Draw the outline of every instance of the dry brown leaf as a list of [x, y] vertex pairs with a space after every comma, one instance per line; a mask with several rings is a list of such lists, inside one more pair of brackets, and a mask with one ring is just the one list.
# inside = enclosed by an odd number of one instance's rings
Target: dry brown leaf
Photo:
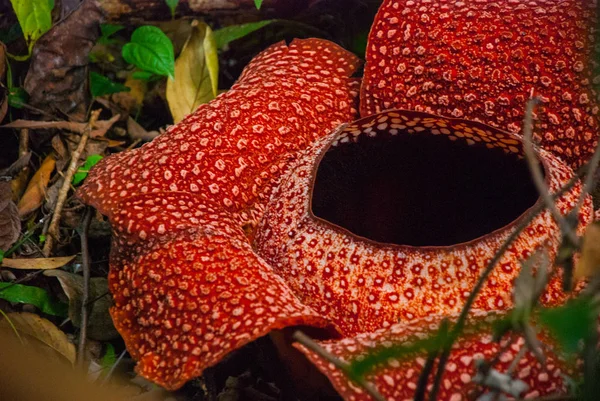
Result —
[[72, 261], [77, 255], [71, 255], [73, 256], [45, 258], [18, 258], [14, 259], [10, 258], [4, 258], [1, 263], [2, 267], [7, 267], [15, 269], [22, 269], [45, 270], [55, 269], [63, 266]]
[[131, 138], [136, 139], [140, 139], [146, 141], [150, 141], [154, 139], [154, 138], [160, 134], [156, 131], [148, 131], [139, 124], [133, 118], [129, 117], [127, 121], [127, 129], [129, 134]]
[[211, 30], [209, 26], [203, 22], [193, 21], [192, 26], [192, 31], [179, 56], [175, 62], [175, 74], [174, 79], [167, 79], [166, 98], [175, 123], [179, 122], [187, 115], [194, 111], [198, 106], [211, 100], [217, 95], [218, 63], [216, 43]]
[[19, 238], [21, 227], [20, 219], [18, 209], [12, 198], [11, 182], [7, 181], [0, 181], [0, 250], [6, 251]]
[[575, 280], [587, 277], [591, 277], [600, 274], [600, 222], [595, 222], [587, 227], [583, 240], [581, 253], [575, 266], [574, 273]]
[[25, 192], [18, 204], [19, 215], [24, 216], [34, 211], [43, 203], [49, 180], [52, 173], [55, 167], [56, 161], [53, 154], [49, 154], [44, 160], [42, 164], [31, 179]]
[[80, 6], [65, 18], [57, 23], [39, 39], [33, 49], [29, 67], [24, 84], [24, 88], [30, 95], [29, 104], [46, 111], [55, 111], [70, 116], [72, 120], [84, 121], [91, 102], [91, 96], [88, 85], [89, 72], [88, 67], [88, 57], [90, 52], [100, 35], [100, 24], [104, 18], [103, 12], [97, 1], [83, 1]]
[[136, 115], [140, 111], [146, 94], [148, 90], [148, 82], [132, 78], [133, 74], [129, 74], [126, 79], [124, 85], [130, 88], [130, 92], [119, 92], [111, 95], [110, 99], [115, 104], [124, 110], [128, 114]]
[[74, 365], [76, 354], [74, 345], [69, 342], [66, 334], [59, 329], [50, 321], [32, 313], [23, 312], [21, 313], [9, 313], [7, 316], [10, 322], [4, 317], [0, 322], [0, 330], [12, 332], [16, 331], [23, 342], [30, 343], [31, 346], [51, 357], [55, 359], [58, 355]]
[[108, 140], [108, 147], [111, 148], [112, 148], [124, 145], [127, 142], [125, 141], [114, 140], [110, 139], [112, 140]]
[[[89, 288], [89, 298], [92, 300], [87, 329], [87, 334], [89, 338], [100, 341], [107, 341], [118, 337], [119, 335], [114, 326], [109, 311], [112, 302], [109, 292], [107, 279], [102, 277], [95, 277], [90, 279]], [[69, 318], [76, 327], [80, 327], [81, 321], [81, 314], [83, 291], [83, 277], [79, 275], [60, 270], [51, 270], [44, 272], [45, 276], [56, 277], [59, 281], [63, 290], [69, 299]]]

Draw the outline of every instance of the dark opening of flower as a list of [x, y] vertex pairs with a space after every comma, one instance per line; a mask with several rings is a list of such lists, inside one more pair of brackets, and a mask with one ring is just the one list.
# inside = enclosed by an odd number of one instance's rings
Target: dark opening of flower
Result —
[[452, 132], [465, 137], [461, 141], [445, 127], [436, 127], [409, 131], [395, 129], [376, 135], [374, 129], [366, 135], [350, 136], [330, 148], [318, 164], [311, 205], [314, 215], [348, 230], [352, 233], [377, 242], [419, 246], [434, 246], [453, 245], [472, 240], [505, 226], [517, 218], [536, 202], [538, 194], [530, 178], [530, 174], [522, 155], [509, 151], [509, 147], [517, 149], [519, 142], [511, 138], [505, 138], [500, 147], [491, 147], [475, 133]]

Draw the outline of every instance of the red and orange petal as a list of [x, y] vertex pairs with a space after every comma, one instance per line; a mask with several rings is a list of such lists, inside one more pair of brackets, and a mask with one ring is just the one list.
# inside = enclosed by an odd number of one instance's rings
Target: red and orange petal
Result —
[[524, 2], [500, 1], [465, 1], [433, 2], [401, 0], [386, 0], [377, 14], [368, 39], [364, 80], [361, 92], [361, 112], [363, 116], [389, 109], [400, 108], [480, 121], [515, 133], [521, 130], [525, 104], [530, 97], [539, 96], [543, 103], [536, 113], [538, 120], [536, 128], [544, 148], [553, 152], [574, 167], [578, 167], [590, 157], [598, 140], [598, 95], [591, 86], [598, 78], [591, 68], [595, 53], [596, 6], [594, 0], [537, 0]]
[[349, 77], [359, 64], [358, 58], [334, 44], [317, 38], [273, 45], [254, 60], [231, 90], [205, 105], [152, 142], [139, 148], [105, 158], [93, 168], [77, 196], [109, 217], [115, 233], [109, 282], [115, 302], [112, 312], [115, 325], [125, 340], [129, 351], [139, 363], [138, 370], [144, 376], [170, 389], [176, 388], [220, 360], [225, 354], [273, 329], [300, 324], [323, 327], [329, 324], [322, 316], [300, 303], [282, 281], [252, 250], [247, 238], [261, 215], [270, 193], [298, 152], [342, 122], [355, 119], [359, 80]]
[[218, 201], [218, 206], [251, 222], [256, 221], [261, 205], [268, 197], [270, 188], [275, 184], [295, 152], [302, 149], [341, 123], [355, 119], [359, 81], [349, 77], [360, 62], [356, 57], [333, 43], [318, 39], [294, 40], [289, 46], [281, 43], [272, 46], [257, 57], [244, 71], [240, 80], [230, 90], [207, 104], [202, 105], [192, 114], [153, 141], [139, 148], [106, 158], [96, 165], [78, 193], [82, 200], [110, 217], [119, 201], [132, 196], [159, 191], [186, 192], [199, 196], [206, 194]]
[[[483, 389], [472, 381], [477, 372], [475, 364], [477, 360], [493, 361], [499, 355], [498, 362], [491, 367], [502, 373], [506, 373], [525, 343], [523, 338], [516, 338], [508, 347], [505, 340], [501, 343], [493, 342], [490, 334], [482, 333], [481, 328], [467, 329], [464, 336], [455, 343], [445, 368], [438, 395], [438, 400], [455, 401], [465, 401], [473, 398]], [[405, 346], [435, 333], [441, 320], [446, 316], [437, 315], [424, 318], [408, 324], [394, 324], [390, 329], [361, 334], [355, 337], [321, 343], [325, 350], [344, 361], [348, 362], [393, 344]], [[404, 401], [413, 399], [418, 385], [418, 381], [426, 361], [427, 355], [426, 351], [419, 351], [400, 358], [389, 358], [375, 371], [366, 376], [388, 400]], [[571, 366], [559, 359], [547, 349], [545, 353], [547, 359], [544, 364], [540, 363], [530, 351], [525, 352], [514, 368], [514, 379], [523, 381], [528, 387], [520, 396], [527, 398], [534, 398], [546, 395], [565, 392], [567, 387], [562, 375], [571, 373]], [[346, 401], [368, 401], [372, 399], [363, 389], [352, 382], [338, 369], [318, 355], [299, 344], [295, 344], [317, 367], [329, 380]], [[486, 317], [493, 317], [487, 312], [473, 312], [470, 323], [484, 323]], [[425, 395], [431, 391], [434, 373], [432, 374], [425, 389]], [[438, 366], [436, 361], [432, 372], [436, 372]], [[542, 336], [541, 340], [548, 344], [547, 338]]]
[[220, 214], [209, 215], [198, 208], [205, 207], [187, 194], [173, 193], [156, 193], [132, 198], [121, 203], [113, 219], [115, 234], [110, 262], [109, 285], [114, 301], [111, 313], [116, 327], [122, 336], [132, 357], [138, 361], [136, 370], [143, 376], [171, 390], [179, 388], [187, 381], [200, 375], [204, 369], [217, 363], [228, 353], [276, 329], [298, 325], [327, 328], [332, 336], [336, 337], [337, 330], [321, 314], [302, 304], [278, 275], [252, 250], [241, 229], [227, 216]]
[[[409, 111], [395, 110], [367, 117], [350, 124], [324, 138], [308, 149], [284, 178], [267, 207], [255, 239], [256, 250], [286, 281], [290, 287], [305, 304], [327, 317], [342, 329], [342, 333], [347, 336], [388, 327], [399, 321], [409, 322], [431, 315], [450, 315], [460, 311], [468, 295], [491, 259], [519, 223], [528, 218], [526, 211], [540, 200], [532, 186], [533, 202], [517, 212], [514, 220], [474, 238], [466, 238], [464, 242], [432, 246], [427, 243], [414, 246], [378, 241], [315, 214], [315, 203], [329, 200], [320, 197], [315, 201], [321, 168], [332, 152], [343, 153], [356, 146], [368, 152], [367, 143], [378, 140], [388, 149], [399, 146], [394, 158], [402, 160], [397, 176], [417, 176], [419, 172], [410, 161], [412, 156], [403, 152], [409, 141], [435, 139], [442, 142], [443, 151], [451, 153], [469, 147], [488, 157], [501, 154], [525, 166], [520, 139], [515, 135], [479, 123]], [[547, 247], [553, 260], [560, 240], [559, 229], [548, 211], [544, 211], [532, 219], [501, 259], [477, 297], [474, 307], [483, 310], [505, 310], [511, 307], [513, 282], [520, 270], [520, 263], [539, 247]], [[551, 192], [557, 192], [573, 175], [572, 170], [549, 152], [541, 150], [539, 154], [546, 169], [546, 181]], [[358, 216], [368, 216], [373, 207], [361, 197], [354, 208], [352, 195], [362, 183], [355, 179], [347, 188], [334, 186], [341, 200], [331, 207], [338, 211], [348, 207], [353, 220]], [[506, 207], [523, 193], [501, 194], [502, 199], [487, 199], [495, 180], [530, 180], [527, 168], [523, 167], [522, 175], [505, 177], [500, 176], [485, 178], [490, 182], [488, 187], [476, 188], [488, 201], [475, 206], [488, 211], [494, 204]], [[394, 229], [402, 229], [402, 223], [410, 224], [410, 214], [434, 212], [433, 206], [444, 200], [423, 197], [410, 208], [394, 205], [391, 217], [404, 216], [404, 221], [394, 222]], [[556, 202], [562, 214], [567, 214], [574, 206], [582, 191], [579, 183]], [[545, 304], [557, 304], [566, 298], [557, 277], [551, 283], [543, 298]], [[424, 175], [415, 187], [402, 187], [396, 198], [407, 197], [406, 191], [418, 192], [426, 180], [437, 182], [436, 176]], [[592, 220], [591, 200], [588, 196], [580, 213], [581, 229]], [[429, 225], [432, 229], [452, 219], [458, 212], [442, 206], [443, 215]], [[350, 171], [344, 162], [339, 162], [335, 180], [341, 181]], [[408, 236], [412, 238], [422, 231], [417, 226], [409, 226]], [[420, 148], [419, 159], [428, 158], [428, 149]], [[382, 190], [396, 184], [393, 177], [389, 182], [382, 182]], [[376, 178], [370, 175], [366, 179], [368, 185], [373, 186]], [[492, 214], [473, 224], [482, 224], [493, 218]], [[375, 203], [375, 212], [385, 216], [385, 212]], [[469, 171], [456, 170], [453, 174], [473, 174]], [[386, 192], [375, 192], [378, 198], [384, 198]], [[352, 159], [356, 163], [368, 169], [360, 160]], [[441, 167], [453, 171], [451, 165]], [[461, 197], [457, 192], [449, 196]]]

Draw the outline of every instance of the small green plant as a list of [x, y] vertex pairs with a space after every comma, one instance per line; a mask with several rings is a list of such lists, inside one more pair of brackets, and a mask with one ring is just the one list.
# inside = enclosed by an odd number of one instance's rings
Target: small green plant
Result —
[[173, 45], [170, 39], [158, 28], [154, 26], [141, 26], [133, 32], [130, 42], [125, 45], [122, 50], [122, 55], [125, 61], [134, 65], [141, 70], [142, 74], [137, 74], [136, 78], [147, 79], [154, 74], [161, 76], [167, 76], [173, 79], [175, 65]]
[[90, 74], [90, 90], [93, 97], [97, 97], [110, 94], [121, 92], [126, 92], [130, 91], [130, 88], [120, 83], [112, 81], [107, 77], [92, 71]]
[[171, 13], [171, 17], [174, 18], [176, 8], [179, 2], [179, 0], [165, 0], [165, 2], [169, 8]]

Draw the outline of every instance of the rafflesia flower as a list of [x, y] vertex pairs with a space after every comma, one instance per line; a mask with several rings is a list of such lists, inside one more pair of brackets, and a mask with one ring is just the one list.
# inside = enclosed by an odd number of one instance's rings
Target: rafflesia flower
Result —
[[[408, 342], [436, 329], [444, 317], [454, 319], [490, 258], [539, 199], [528, 172], [518, 129], [526, 100], [533, 94], [544, 98], [545, 108], [538, 112], [546, 149], [537, 149], [549, 189], [554, 193], [574, 175], [560, 157], [577, 167], [597, 140], [594, 94], [586, 89], [592, 74], [579, 64], [590, 54], [591, 1], [567, 0], [553, 8], [544, 1], [384, 1], [370, 34], [364, 80], [361, 91], [363, 119], [331, 129], [355, 118], [358, 81], [351, 77], [359, 62], [354, 56], [328, 41], [310, 39], [275, 45], [255, 57], [232, 88], [145, 146], [106, 158], [94, 168], [78, 195], [110, 218], [114, 231], [109, 281], [114, 300], [111, 315], [142, 375], [169, 389], [176, 389], [234, 350], [275, 329], [301, 325], [319, 328], [331, 339], [322, 345], [344, 361], [361, 355], [377, 345]], [[504, 255], [475, 300], [472, 322], [512, 307], [511, 289], [522, 261], [543, 245], [554, 258], [561, 234], [548, 211], [536, 216]], [[482, 334], [474, 332], [459, 340], [451, 353], [440, 388], [440, 399], [460, 401], [474, 388], [474, 359], [496, 355], [501, 347]], [[406, 360], [392, 360], [368, 377], [389, 400], [412, 399], [426, 354]], [[563, 390], [562, 365], [550, 352], [543, 367], [528, 351], [521, 358], [519, 376], [532, 396]], [[368, 400], [369, 396], [319, 356], [299, 346], [346, 400]], [[579, 182], [556, 202], [561, 214], [570, 212], [582, 190]], [[553, 280], [541, 300], [551, 306], [565, 299], [558, 278]], [[505, 370], [524, 344], [520, 339], [503, 351], [496, 369]], [[564, 115], [561, 95], [569, 92], [572, 98], [586, 100]], [[580, 229], [592, 219], [591, 201], [587, 198], [579, 213]], [[567, 56], [547, 55], [554, 48], [565, 50]], [[469, 120], [427, 114], [421, 111], [464, 117]], [[411, 109], [382, 111], [396, 106]]]

